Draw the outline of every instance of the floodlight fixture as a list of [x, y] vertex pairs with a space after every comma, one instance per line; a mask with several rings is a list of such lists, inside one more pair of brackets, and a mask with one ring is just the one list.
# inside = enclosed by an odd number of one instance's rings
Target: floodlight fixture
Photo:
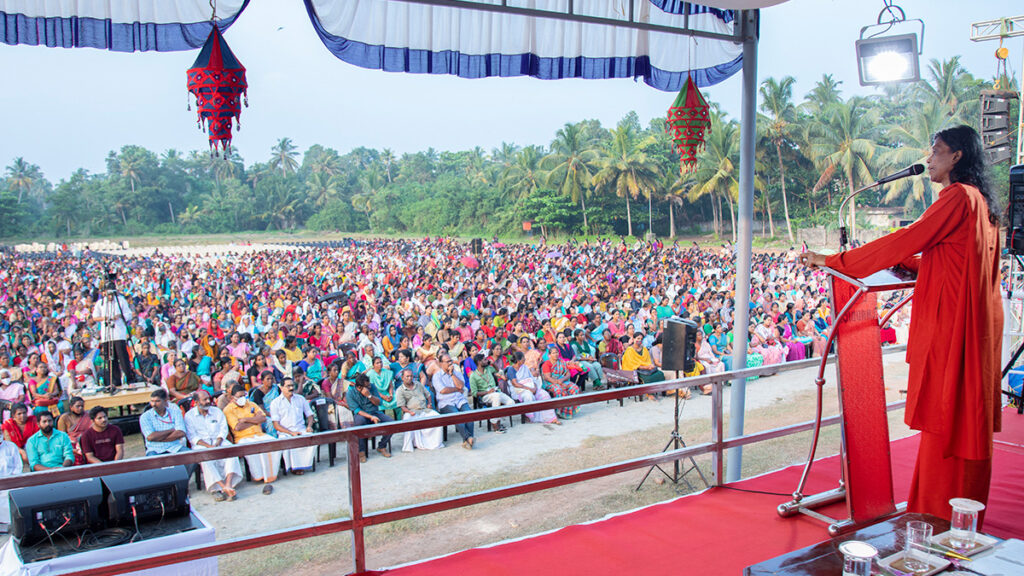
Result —
[[[883, 35], [895, 26], [908, 21], [902, 8], [893, 4], [891, 0], [885, 0], [883, 9], [880, 13], [876, 24], [862, 27], [859, 41], [855, 42], [860, 85], [870, 86], [894, 83], [914, 82], [920, 79], [919, 57], [923, 49], [924, 23], [920, 19], [910, 20], [920, 23], [920, 36], [915, 34]], [[868, 30], [885, 27], [882, 31], [864, 37]], [[883, 19], [888, 14], [888, 20]]]

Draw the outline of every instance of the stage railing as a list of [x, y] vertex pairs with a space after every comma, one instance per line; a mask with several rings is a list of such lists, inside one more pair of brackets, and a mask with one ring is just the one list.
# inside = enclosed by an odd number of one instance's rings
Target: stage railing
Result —
[[[130, 558], [118, 563], [79, 567], [72, 572], [80, 576], [106, 576], [149, 569], [351, 530], [353, 541], [353, 568], [357, 573], [366, 571], [364, 530], [368, 527], [558, 487], [711, 453], [713, 486], [723, 484], [725, 451], [732, 448], [753, 444], [811, 430], [816, 426], [814, 420], [731, 438], [724, 438], [723, 385], [737, 379], [817, 367], [821, 359], [805, 360], [593, 392], [538, 402], [344, 429], [264, 442], [191, 451], [170, 455], [146, 457], [95, 465], [73, 467], [0, 478], [0, 490], [174, 466], [316, 445], [346, 443], [351, 516], [235, 538], [187, 548], [171, 550], [156, 556]], [[363, 510], [360, 465], [358, 454], [358, 439], [518, 415], [539, 411], [629, 398], [708, 384], [713, 385], [711, 399], [712, 441], [578, 471], [432, 501], [367, 513]], [[821, 419], [823, 427], [839, 423], [839, 415]], [[888, 411], [903, 408], [904, 401], [887, 404]], [[884, 348], [884, 354], [904, 350], [904, 345]], [[829, 364], [836, 362], [832, 355]]]

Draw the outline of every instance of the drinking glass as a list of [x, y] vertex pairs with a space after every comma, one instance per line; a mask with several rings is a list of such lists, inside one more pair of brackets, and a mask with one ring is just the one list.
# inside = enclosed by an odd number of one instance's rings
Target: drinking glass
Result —
[[872, 559], [877, 555], [877, 549], [873, 546], [864, 542], [850, 540], [839, 545], [839, 549], [842, 553], [844, 557], [843, 571], [842, 576], [871, 576]]
[[929, 544], [932, 534], [933, 527], [925, 522], [916, 521], [907, 523], [905, 545], [904, 566], [907, 571], [915, 573], [920, 572], [927, 572], [930, 567], [928, 560], [929, 552]]
[[985, 509], [985, 504], [969, 499], [963, 498], [953, 498], [949, 502], [952, 507], [951, 526], [949, 542], [950, 547], [960, 550], [969, 550], [974, 547], [976, 537], [979, 512]]

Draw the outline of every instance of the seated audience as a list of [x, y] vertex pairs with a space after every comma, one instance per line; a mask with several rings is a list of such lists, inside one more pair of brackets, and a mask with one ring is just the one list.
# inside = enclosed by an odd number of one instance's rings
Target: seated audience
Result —
[[53, 416], [48, 412], [41, 412], [37, 417], [39, 425], [39, 430], [29, 438], [26, 444], [26, 449], [30, 471], [41, 471], [56, 468], [73, 466], [74, 456], [70, 439], [66, 433], [54, 429], [54, 423]]
[[[347, 392], [346, 402], [354, 417], [354, 425], [361, 426], [383, 422], [394, 422], [393, 418], [383, 413], [380, 409], [382, 401], [366, 374], [361, 373], [356, 375], [354, 384], [350, 386]], [[391, 434], [380, 437], [377, 450], [385, 458], [391, 458], [390, 447]], [[366, 438], [359, 438], [359, 462], [366, 462], [368, 442]]]
[[177, 406], [169, 407], [167, 390], [157, 389], [152, 392], [150, 398], [150, 408], [140, 416], [140, 428], [145, 442], [146, 456], [170, 454], [188, 450], [186, 439], [184, 420], [181, 410]]
[[[280, 382], [281, 394], [270, 403], [270, 416], [273, 427], [277, 430], [279, 439], [306, 434], [313, 434], [314, 413], [305, 397], [295, 393], [295, 384], [293, 378], [287, 377]], [[284, 451], [284, 459], [287, 470], [293, 474], [300, 475], [312, 468], [316, 450], [316, 445], [290, 449]]]
[[[414, 378], [412, 368], [405, 368], [400, 371], [401, 383], [396, 389], [396, 405], [400, 409], [403, 419], [411, 419], [438, 415], [438, 413], [430, 408], [430, 397], [422, 383]], [[442, 434], [442, 428], [432, 428], [405, 432], [404, 437], [402, 452], [411, 452], [415, 449], [423, 449], [430, 450], [443, 447]]]
[[27, 440], [39, 430], [36, 416], [28, 413], [28, 408], [23, 404], [17, 404], [12, 407], [12, 414], [11, 418], [3, 422], [2, 427], [5, 439], [9, 440], [18, 447], [24, 463], [28, 465], [28, 458], [25, 448]]
[[[200, 450], [232, 445], [228, 438], [229, 430], [226, 417], [222, 411], [213, 404], [211, 395], [205, 390], [196, 391], [195, 406], [184, 415], [186, 435], [193, 450]], [[242, 469], [238, 458], [233, 457], [220, 460], [205, 461], [200, 464], [207, 491], [211, 492], [215, 501], [233, 500], [237, 497], [235, 487], [242, 481]]]
[[89, 410], [90, 427], [82, 433], [80, 440], [81, 447], [87, 463], [94, 464], [122, 460], [124, 456], [124, 440], [121, 430], [116, 426], [109, 423], [107, 408], [100, 406], [96, 406]]
[[[432, 375], [432, 386], [435, 391], [438, 411], [443, 414], [471, 411], [471, 408], [465, 396], [466, 388], [462, 369], [456, 369], [448, 353], [443, 352], [438, 354], [439, 369]], [[463, 447], [467, 449], [473, 449], [475, 442], [472, 422], [454, 425], [463, 440]]]
[[[498, 407], [505, 405], [512, 405], [516, 402], [509, 396], [500, 390], [497, 379], [499, 377], [503, 380], [504, 376], [499, 375], [492, 365], [492, 361], [481, 354], [475, 354], [474, 359], [477, 368], [470, 373], [470, 393], [485, 406]], [[492, 429], [498, 433], [505, 433], [506, 429], [500, 418], [492, 418], [489, 422]]]
[[[236, 444], [244, 444], [272, 440], [271, 436], [263, 432], [262, 426], [267, 419], [264, 410], [254, 402], [247, 399], [245, 388], [241, 385], [236, 385], [231, 391], [232, 402], [223, 411], [233, 438]], [[263, 494], [268, 495], [273, 493], [273, 483], [277, 478], [282, 455], [280, 451], [274, 451], [245, 456], [253, 481], [264, 483]]]

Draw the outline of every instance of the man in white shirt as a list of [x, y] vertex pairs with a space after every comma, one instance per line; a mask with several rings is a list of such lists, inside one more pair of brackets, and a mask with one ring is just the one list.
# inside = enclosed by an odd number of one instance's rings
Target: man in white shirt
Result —
[[[0, 436], [0, 477], [8, 477], [21, 474], [23, 470], [23, 462], [18, 447], [14, 442], [7, 440]], [[10, 516], [8, 490], [4, 490], [0, 492], [0, 533], [7, 533], [8, 527]]]
[[[211, 395], [201, 387], [196, 393], [196, 405], [187, 412], [184, 417], [187, 438], [194, 450], [209, 449], [233, 444], [227, 439], [229, 431], [226, 418], [221, 410], [213, 405]], [[238, 458], [229, 458], [221, 460], [201, 462], [203, 477], [208, 491], [212, 493], [215, 501], [234, 500], [236, 496], [235, 486], [242, 480], [242, 469]]]
[[[308, 402], [303, 396], [294, 394], [295, 385], [292, 378], [283, 378], [281, 386], [281, 394], [270, 403], [270, 416], [272, 424], [279, 434], [279, 438], [309, 434], [313, 433], [313, 413]], [[299, 475], [312, 468], [316, 446], [309, 446], [283, 451], [285, 464], [289, 472]]]
[[92, 318], [100, 323], [100, 348], [105, 364], [102, 376], [107, 387], [117, 388], [123, 384], [122, 375], [128, 383], [135, 382], [134, 372], [128, 353], [126, 342], [128, 334], [127, 323], [131, 322], [133, 315], [131, 307], [125, 298], [117, 293], [114, 281], [111, 279], [106, 281], [103, 293], [93, 307]]

